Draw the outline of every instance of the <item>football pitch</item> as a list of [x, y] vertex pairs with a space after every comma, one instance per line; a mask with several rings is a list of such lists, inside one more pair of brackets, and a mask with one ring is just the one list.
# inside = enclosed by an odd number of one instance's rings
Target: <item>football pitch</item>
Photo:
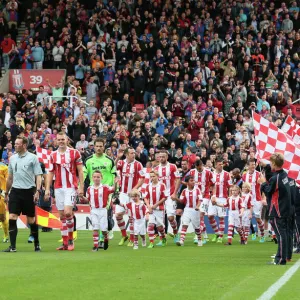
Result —
[[[274, 243], [266, 242], [260, 245], [258, 241], [251, 241], [245, 246], [239, 245], [237, 235], [232, 246], [226, 246], [210, 242], [202, 247], [198, 247], [192, 243], [192, 235], [188, 235], [184, 247], [177, 247], [169, 237], [167, 247], [150, 249], [140, 247], [138, 251], [126, 246], [118, 246], [120, 236], [117, 232], [107, 251], [91, 252], [92, 246], [92, 233], [87, 231], [80, 231], [74, 252], [59, 252], [54, 249], [58, 246], [59, 231], [40, 234], [42, 253], [33, 253], [33, 244], [27, 244], [28, 230], [19, 230], [17, 245], [18, 253], [0, 253], [0, 280], [1, 288], [0, 299], [6, 300], [53, 299], [129, 299], [244, 299], [258, 299], [272, 285], [300, 258], [299, 254], [293, 256], [293, 262], [286, 266], [271, 266], [266, 264], [276, 249]], [[278, 292], [272, 299], [300, 299], [300, 268], [293, 276]], [[3, 249], [9, 244], [1, 244]]]

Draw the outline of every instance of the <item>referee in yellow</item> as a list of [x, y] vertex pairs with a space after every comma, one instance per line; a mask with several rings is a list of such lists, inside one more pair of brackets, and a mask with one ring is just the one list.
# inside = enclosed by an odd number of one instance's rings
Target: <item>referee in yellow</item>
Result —
[[37, 156], [27, 151], [28, 142], [27, 138], [18, 136], [15, 142], [15, 148], [16, 154], [10, 157], [8, 175], [6, 186], [5, 201], [8, 202], [9, 216], [9, 236], [11, 245], [5, 250], [2, 252], [16, 252], [16, 240], [18, 231], [17, 226], [17, 221], [18, 217], [21, 213], [27, 216], [27, 221], [31, 228], [31, 231], [34, 238], [34, 250], [37, 252], [41, 251], [38, 235], [38, 226], [35, 222], [35, 202], [38, 201], [41, 187], [41, 176], [43, 173], [39, 162]]

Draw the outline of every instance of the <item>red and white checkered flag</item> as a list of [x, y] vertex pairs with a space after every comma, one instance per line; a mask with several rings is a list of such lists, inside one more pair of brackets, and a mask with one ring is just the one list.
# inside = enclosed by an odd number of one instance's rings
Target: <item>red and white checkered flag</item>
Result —
[[50, 162], [50, 155], [52, 151], [38, 147], [36, 149], [36, 153], [39, 160], [39, 162], [40, 162], [44, 163], [45, 167], [47, 170], [52, 169], [53, 166], [52, 165]]
[[278, 129], [275, 125], [267, 120], [256, 113], [253, 113], [254, 128], [255, 134], [255, 139], [257, 150], [257, 155], [259, 159], [264, 159], [269, 160], [272, 154], [277, 153], [281, 153], [284, 157], [285, 161], [284, 162], [283, 169], [287, 172], [289, 177], [296, 180], [296, 182], [300, 184], [300, 146], [295, 144], [289, 136], [285, 134], [282, 130]]
[[290, 136], [295, 143], [296, 144], [300, 144], [300, 127], [293, 118], [289, 115], [286, 119], [284, 124], [281, 129], [283, 132]]

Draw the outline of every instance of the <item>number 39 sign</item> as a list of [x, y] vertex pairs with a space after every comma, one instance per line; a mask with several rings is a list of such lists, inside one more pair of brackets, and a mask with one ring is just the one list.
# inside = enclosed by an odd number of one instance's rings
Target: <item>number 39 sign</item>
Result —
[[26, 89], [26, 90], [30, 89], [34, 92], [39, 92], [39, 86], [44, 86], [45, 92], [51, 93], [51, 89], [48, 85], [47, 79], [53, 86], [65, 76], [65, 70], [58, 69], [52, 70], [26, 70], [20, 69], [22, 70], [9, 70], [9, 90], [16, 93], [21, 93], [22, 89]]

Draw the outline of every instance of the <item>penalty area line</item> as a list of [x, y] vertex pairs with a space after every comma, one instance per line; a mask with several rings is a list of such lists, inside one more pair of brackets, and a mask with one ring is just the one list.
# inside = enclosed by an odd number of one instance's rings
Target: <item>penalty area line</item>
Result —
[[300, 267], [300, 260], [299, 260], [289, 269], [272, 285], [268, 288], [268, 290], [263, 293], [257, 300], [267, 300], [272, 299], [280, 289], [280, 288], [286, 284], [297, 271]]

